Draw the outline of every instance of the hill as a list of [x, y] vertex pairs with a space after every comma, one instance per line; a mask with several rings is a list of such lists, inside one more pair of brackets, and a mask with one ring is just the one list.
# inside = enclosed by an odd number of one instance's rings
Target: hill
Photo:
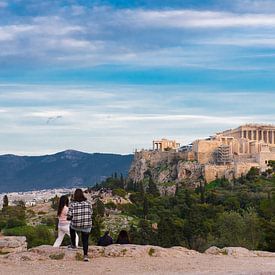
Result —
[[42, 189], [48, 189], [62, 187], [91, 186], [98, 182], [103, 180], [115, 172], [127, 175], [133, 156], [129, 155], [108, 154], [98, 153], [90, 154], [72, 150], [68, 150], [51, 155], [39, 156], [27, 156], [5, 155], [0, 156], [0, 192], [24, 191]]

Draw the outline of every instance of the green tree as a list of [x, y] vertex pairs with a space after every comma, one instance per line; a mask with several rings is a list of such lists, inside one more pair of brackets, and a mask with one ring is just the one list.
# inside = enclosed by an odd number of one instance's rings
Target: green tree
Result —
[[148, 186], [147, 192], [152, 195], [155, 196], [159, 196], [160, 194], [156, 184], [153, 180], [151, 176], [150, 175]]
[[125, 198], [125, 197], [127, 194], [127, 193], [124, 189], [120, 188], [117, 188], [113, 190], [112, 193], [114, 195], [115, 195]]
[[246, 245], [245, 238], [245, 234], [246, 234], [245, 230], [246, 228], [245, 223], [241, 215], [238, 213], [234, 211], [229, 211], [231, 212], [225, 212], [221, 214], [219, 218], [217, 223], [218, 239], [218, 245], [222, 247], [229, 246], [244, 246]]
[[271, 160], [268, 162], [268, 166], [272, 169], [273, 174], [275, 171], [275, 160]]
[[92, 224], [93, 224], [91, 232], [91, 237], [93, 241], [93, 243], [97, 243], [97, 242], [101, 235], [101, 231], [103, 227], [103, 219], [105, 212], [105, 207], [102, 201], [98, 199], [94, 205], [93, 204], [93, 209]]
[[54, 197], [50, 199], [51, 203], [51, 207], [56, 211], [57, 211], [59, 203], [59, 198], [56, 194], [55, 197]]
[[4, 195], [3, 200], [3, 208], [8, 206], [9, 204], [9, 200], [7, 195]]
[[246, 244], [246, 248], [253, 250], [258, 249], [258, 248], [264, 237], [263, 232], [261, 225], [260, 220], [254, 208], [250, 208], [243, 212], [243, 219], [245, 224], [244, 235], [245, 233]]
[[143, 205], [143, 216], [144, 220], [146, 220], [148, 215], [149, 209], [149, 204], [148, 200], [146, 196], [144, 196]]
[[181, 241], [183, 237], [183, 222], [178, 222], [174, 219], [171, 217], [167, 217], [163, 216], [160, 221], [158, 225], [157, 240], [159, 245], [163, 247], [170, 247], [180, 245]]
[[157, 233], [153, 232], [151, 224], [146, 220], [142, 219], [141, 219], [138, 225], [139, 231], [139, 240], [140, 238], [139, 244], [144, 245], [154, 244], [155, 242], [156, 236], [155, 236], [156, 234]]
[[105, 207], [103, 202], [99, 199], [97, 199], [95, 204], [93, 206], [93, 212], [95, 216], [97, 216], [104, 217], [105, 211]]
[[246, 176], [247, 180], [252, 181], [253, 181], [260, 175], [260, 171], [259, 168], [255, 167], [251, 167], [251, 169], [249, 171]]
[[91, 239], [92, 239], [94, 244], [96, 244], [101, 235], [101, 231], [103, 227], [103, 220], [101, 216], [94, 213], [92, 219], [93, 227], [92, 225], [91, 235]]

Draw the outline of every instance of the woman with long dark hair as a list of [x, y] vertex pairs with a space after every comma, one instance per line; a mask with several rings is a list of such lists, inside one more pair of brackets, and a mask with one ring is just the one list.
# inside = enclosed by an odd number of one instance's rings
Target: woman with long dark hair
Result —
[[71, 202], [67, 216], [67, 220], [71, 220], [70, 229], [70, 233], [72, 246], [76, 246], [76, 232], [81, 232], [81, 236], [82, 240], [84, 256], [84, 261], [89, 261], [88, 254], [88, 245], [89, 235], [91, 231], [92, 225], [92, 209], [91, 205], [88, 201], [87, 203], [87, 199], [84, 195], [83, 191], [80, 189], [76, 189], [74, 195], [73, 201]]
[[[57, 213], [58, 219], [58, 236], [53, 246], [56, 247], [60, 247], [60, 245], [61, 245], [65, 235], [68, 234], [66, 235], [70, 236], [70, 221], [67, 220], [67, 216], [68, 210], [69, 200], [67, 196], [64, 195], [60, 197], [59, 202]], [[78, 242], [79, 240], [78, 236], [76, 236], [76, 246], [78, 246]]]
[[117, 241], [116, 243], [119, 244], [129, 244], [130, 242], [130, 240], [128, 234], [126, 230], [121, 230], [118, 236]]

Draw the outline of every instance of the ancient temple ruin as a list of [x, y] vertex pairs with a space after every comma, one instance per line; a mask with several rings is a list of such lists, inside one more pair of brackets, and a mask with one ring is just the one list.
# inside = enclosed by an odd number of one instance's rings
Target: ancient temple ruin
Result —
[[153, 150], [156, 151], [165, 151], [174, 150], [178, 150], [180, 146], [181, 145], [174, 140], [162, 139], [160, 140], [154, 140], [153, 143]]
[[251, 124], [247, 124], [234, 129], [230, 129], [216, 134], [207, 139], [203, 139], [194, 141], [191, 148], [186, 154], [186, 160], [194, 160], [205, 166], [205, 176], [208, 181], [212, 180], [216, 177], [220, 177], [221, 174], [225, 175], [229, 170], [233, 171], [231, 174], [237, 177], [247, 173], [251, 167], [256, 167], [263, 171], [268, 168], [268, 162], [271, 160], [275, 160], [275, 126], [271, 125]]
[[247, 173], [252, 167], [256, 167], [263, 171], [269, 168], [267, 163], [271, 160], [275, 160], [275, 125], [247, 124], [234, 129], [231, 129], [217, 133], [209, 138], [196, 140], [190, 144], [181, 147], [175, 140], [162, 139], [153, 141], [153, 150], [146, 153], [146, 154], [150, 154], [153, 159], [162, 158], [161, 154], [163, 154], [163, 158], [169, 152], [182, 161], [194, 161], [200, 165], [201, 165], [206, 181], [209, 182], [218, 178], [224, 177], [230, 179], [237, 178]]

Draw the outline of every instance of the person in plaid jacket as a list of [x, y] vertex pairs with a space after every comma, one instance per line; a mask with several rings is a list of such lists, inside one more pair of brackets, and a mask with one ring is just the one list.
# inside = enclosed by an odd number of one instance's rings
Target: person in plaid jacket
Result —
[[67, 215], [67, 219], [71, 221], [70, 226], [70, 232], [72, 248], [75, 248], [76, 231], [81, 233], [81, 237], [83, 245], [84, 257], [84, 261], [89, 261], [88, 256], [88, 245], [89, 235], [91, 231], [92, 225], [92, 208], [89, 202], [87, 202], [87, 198], [84, 195], [83, 191], [80, 189], [76, 189], [74, 195], [73, 200], [69, 206], [69, 209]]

